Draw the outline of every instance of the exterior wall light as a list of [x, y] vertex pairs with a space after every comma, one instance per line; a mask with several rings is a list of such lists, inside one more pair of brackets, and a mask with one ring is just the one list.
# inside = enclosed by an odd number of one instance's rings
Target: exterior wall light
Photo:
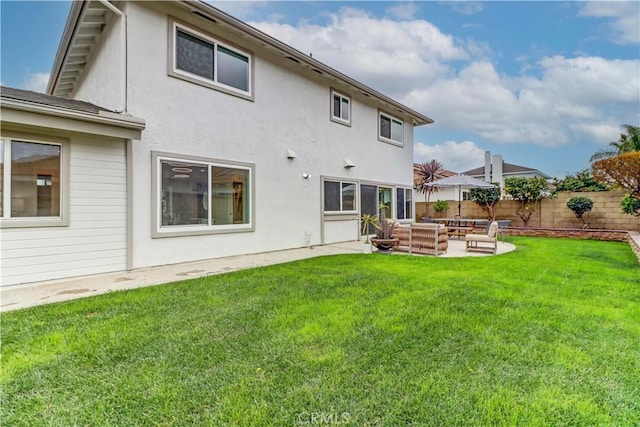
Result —
[[350, 169], [351, 168], [355, 167], [356, 165], [351, 159], [345, 158], [344, 159], [344, 168]]

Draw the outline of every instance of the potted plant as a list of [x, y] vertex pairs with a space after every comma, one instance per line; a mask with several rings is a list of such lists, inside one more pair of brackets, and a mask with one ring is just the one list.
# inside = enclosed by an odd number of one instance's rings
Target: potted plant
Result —
[[369, 239], [369, 231], [372, 226], [377, 229], [378, 225], [377, 226], [378, 219], [376, 215], [367, 214], [363, 214], [361, 218], [362, 228], [362, 234], [366, 237], [365, 241], [363, 245], [363, 253], [368, 254], [372, 253], [372, 245]]
[[376, 237], [371, 239], [372, 244], [380, 251], [388, 251], [399, 244], [399, 239], [393, 237], [393, 231], [395, 223], [393, 220], [389, 220], [384, 217], [378, 219], [376, 226]]
[[449, 206], [448, 207], [448, 202], [444, 200], [438, 200], [434, 203], [433, 207], [434, 211], [437, 215], [439, 217], [441, 217], [443, 212], [447, 211]]

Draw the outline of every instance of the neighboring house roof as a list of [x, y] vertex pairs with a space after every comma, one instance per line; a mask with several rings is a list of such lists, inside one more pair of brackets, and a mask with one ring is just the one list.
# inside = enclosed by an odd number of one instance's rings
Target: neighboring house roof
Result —
[[[511, 175], [532, 174], [537, 174], [546, 179], [552, 178], [537, 169], [517, 165], [508, 163], [503, 161], [503, 165], [502, 170], [503, 175]], [[480, 176], [484, 177], [485, 171], [485, 166], [480, 167], [476, 168], [463, 172], [463, 174], [471, 176]]]
[[[41, 116], [53, 116], [63, 118], [68, 118], [109, 125], [141, 131], [145, 126], [144, 120], [133, 117], [115, 113], [109, 110], [87, 102], [63, 98], [36, 92], [1, 86], [0, 91], [0, 105], [3, 110], [13, 110], [17, 112], [35, 113]], [[3, 111], [3, 122], [11, 122], [11, 117], [7, 116], [7, 112]]]
[[[85, 67], [90, 61], [110, 18], [110, 13], [121, 13], [108, 1], [73, 1], [71, 9], [55, 59], [47, 89], [47, 93], [59, 96], [68, 97], [72, 95]], [[263, 48], [279, 54], [302, 67], [317, 73], [320, 79], [324, 76], [330, 86], [336, 79], [360, 94], [385, 107], [410, 116], [415, 126], [433, 123], [432, 119], [386, 96], [280, 41], [200, 0], [175, 0], [171, 2], [188, 9], [193, 13], [209, 21], [213, 25], [217, 25], [238, 32]]]

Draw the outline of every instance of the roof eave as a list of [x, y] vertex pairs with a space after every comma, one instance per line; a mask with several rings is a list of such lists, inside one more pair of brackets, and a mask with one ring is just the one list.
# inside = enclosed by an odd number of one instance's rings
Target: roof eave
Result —
[[102, 111], [98, 114], [77, 111], [25, 101], [4, 98], [0, 100], [0, 107], [20, 111], [30, 112], [58, 117], [63, 118], [67, 118], [108, 125], [129, 129], [139, 130], [143, 130], [146, 125], [144, 120], [139, 118], [128, 116], [124, 116], [107, 111]]
[[58, 80], [60, 72], [69, 52], [69, 46], [71, 41], [80, 17], [82, 9], [85, 5], [85, 1], [72, 1], [71, 8], [64, 29], [61, 41], [58, 47], [49, 79], [46, 90], [46, 93], [52, 95]]

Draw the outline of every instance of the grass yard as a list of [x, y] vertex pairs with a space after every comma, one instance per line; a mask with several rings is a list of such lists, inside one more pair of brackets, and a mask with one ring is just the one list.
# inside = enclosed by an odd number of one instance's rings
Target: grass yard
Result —
[[514, 252], [493, 258], [444, 258], [373, 255], [332, 256], [112, 294], [2, 314], [2, 425], [214, 425], [281, 426], [336, 424], [364, 426], [449, 425], [607, 425], [628, 426], [640, 424], [640, 267], [629, 246], [621, 243], [521, 237], [511, 239], [519, 248]]

